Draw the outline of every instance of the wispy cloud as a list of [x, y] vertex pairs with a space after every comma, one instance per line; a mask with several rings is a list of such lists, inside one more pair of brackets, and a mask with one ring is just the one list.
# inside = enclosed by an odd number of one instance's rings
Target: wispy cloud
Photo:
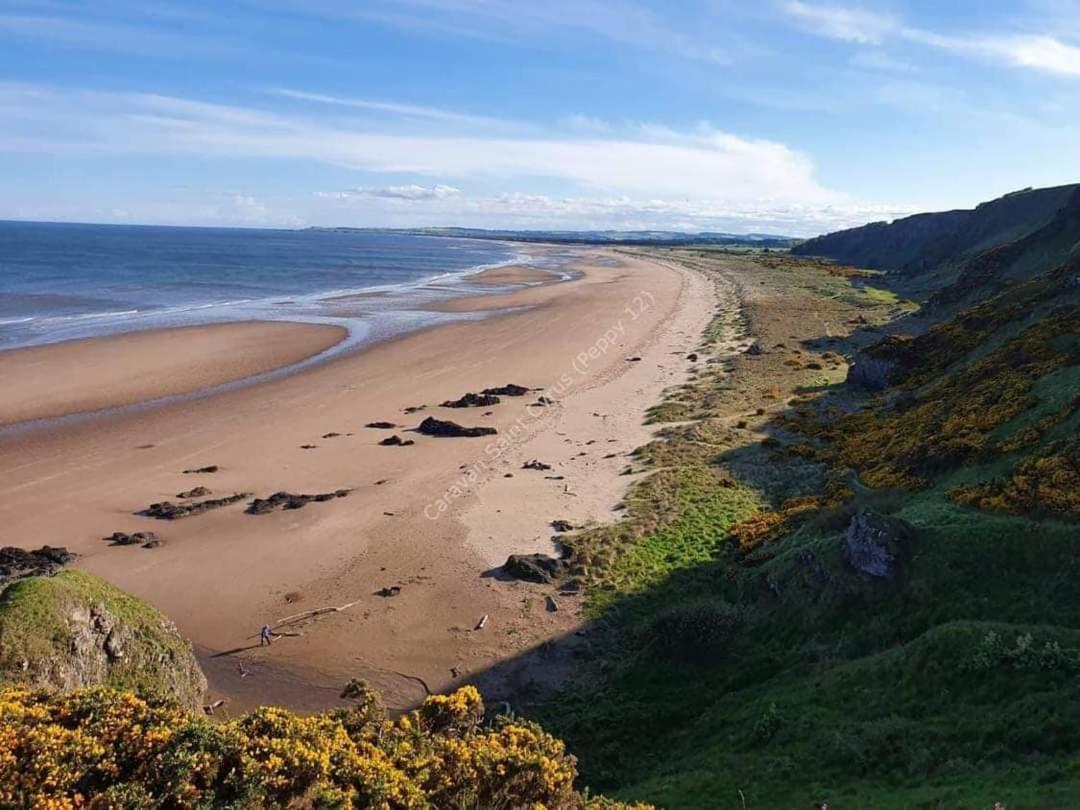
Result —
[[414, 184], [406, 184], [379, 188], [361, 187], [342, 191], [324, 192], [316, 192], [316, 196], [335, 199], [376, 198], [392, 200], [403, 200], [412, 202], [438, 200], [444, 200], [458, 197], [462, 193], [460, 189], [444, 184], [438, 184], [430, 187]]
[[202, 36], [197, 37], [183, 32], [165, 28], [62, 16], [38, 14], [0, 14], [0, 37], [6, 36], [43, 41], [66, 47], [97, 51], [109, 51], [167, 58], [189, 58], [196, 53], [203, 55], [227, 55], [235, 52], [239, 46], [234, 42], [227, 42]]
[[732, 60], [732, 49], [723, 44], [721, 27], [711, 37], [698, 30], [686, 31], [673, 27], [670, 21], [644, 5], [626, 0], [546, 0], [537, 4], [510, 0], [385, 0], [377, 4], [357, 4], [348, 0], [270, 0], [275, 7], [291, 9], [298, 13], [349, 20], [368, 20], [399, 28], [506, 42], [511, 41], [544, 48], [544, 39], [535, 37], [538, 31], [582, 32], [613, 42], [646, 50], [663, 52], [689, 60], [726, 64]]
[[798, 0], [790, 0], [781, 7], [796, 23], [820, 36], [865, 45], [879, 45], [890, 39], [905, 41], [972, 58], [985, 60], [1012, 67], [1032, 69], [1064, 77], [1080, 77], [1080, 48], [1050, 34], [978, 33], [944, 34], [909, 25], [895, 16], [869, 11], [856, 7], [812, 4]]
[[34, 122], [44, 134], [34, 139], [36, 150], [90, 151], [129, 154], [175, 154], [213, 157], [301, 159], [379, 173], [411, 174], [446, 182], [455, 178], [510, 180], [549, 178], [596, 191], [739, 201], [779, 201], [824, 205], [842, 197], [816, 180], [810, 159], [780, 142], [745, 138], [705, 126], [684, 133], [661, 128], [641, 129], [623, 136], [575, 138], [562, 136], [493, 136], [482, 131], [472, 134], [399, 134], [362, 127], [353, 128], [242, 107], [219, 105], [161, 95], [84, 92], [23, 85], [0, 85], [0, 147], [24, 148], [25, 123]]
[[386, 113], [399, 116], [462, 124], [497, 125], [502, 126], [510, 123], [499, 119], [456, 112], [433, 107], [316, 93], [284, 88], [272, 88], [268, 92], [283, 97], [320, 104]]
[[878, 45], [898, 29], [899, 23], [892, 15], [834, 5], [816, 5], [796, 0], [791, 0], [784, 4], [785, 11], [792, 17], [815, 32], [827, 37], [862, 44]]

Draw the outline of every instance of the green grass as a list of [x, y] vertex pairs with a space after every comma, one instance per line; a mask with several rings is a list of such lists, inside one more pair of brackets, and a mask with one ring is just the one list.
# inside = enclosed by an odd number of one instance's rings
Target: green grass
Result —
[[[655, 469], [630, 495], [628, 519], [574, 540], [588, 553], [589, 611], [609, 631], [597, 637], [581, 682], [539, 710], [545, 726], [564, 737], [578, 756], [585, 784], [622, 798], [651, 801], [668, 808], [800, 808], [827, 799], [834, 808], [986, 810], [999, 800], [1012, 808], [1073, 808], [1080, 801], [1080, 576], [1075, 523], [988, 513], [951, 503], [946, 494], [953, 486], [1000, 476], [1026, 454], [1077, 429], [1076, 411], [1040, 435], [1033, 446], [943, 472], [923, 491], [855, 489], [846, 507], [825, 510], [763, 547], [741, 554], [728, 539], [731, 524], [791, 496], [823, 491], [824, 466], [758, 446], [728, 425], [747, 404], [745, 380], [709, 371], [653, 411], [657, 419], [675, 414], [698, 422], [666, 430], [664, 439], [639, 452], [638, 464]], [[699, 666], [663, 657], [656, 619], [678, 607], [707, 603], [730, 605], [740, 618], [735, 640], [720, 660]], [[888, 513], [913, 527], [912, 551], [895, 581], [874, 580], [853, 572], [844, 559], [846, 521], [858, 506]], [[1027, 430], [1071, 404], [1080, 379], [1075, 364], [1042, 377], [1033, 388], [1032, 407], [1000, 428], [996, 440]], [[848, 281], [780, 266], [789, 295], [831, 300]], [[825, 385], [818, 393], [840, 402], [848, 393]], [[894, 304], [882, 295], [877, 306]]]
[[102, 617], [123, 639], [123, 657], [108, 666], [106, 684], [121, 689], [130, 689], [144, 695], [171, 697], [189, 705], [198, 701], [205, 686], [190, 647], [165, 617], [152, 606], [83, 571], [68, 569], [49, 577], [33, 577], [15, 582], [0, 592], [0, 682], [27, 682], [58, 686], [57, 678], [78, 678], [77, 672], [94, 668], [91, 655], [80, 658], [73, 650], [76, 634], [93, 623], [92, 613]]

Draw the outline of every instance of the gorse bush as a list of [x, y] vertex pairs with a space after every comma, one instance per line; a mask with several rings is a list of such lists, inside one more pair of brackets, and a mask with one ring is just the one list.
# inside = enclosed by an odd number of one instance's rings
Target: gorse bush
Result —
[[149, 702], [129, 692], [100, 688], [57, 694], [12, 687], [0, 692], [0, 807], [73, 808], [317, 807], [322, 808], [541, 808], [575, 810], [624, 807], [601, 799], [588, 799], [575, 791], [576, 763], [562, 742], [533, 724], [500, 717], [492, 725], [483, 725], [484, 707], [478, 691], [471, 687], [427, 699], [419, 709], [396, 720], [388, 720], [363, 684], [350, 684], [350, 692], [359, 699], [358, 706], [301, 718], [281, 708], [265, 707], [223, 725], [163, 703]]

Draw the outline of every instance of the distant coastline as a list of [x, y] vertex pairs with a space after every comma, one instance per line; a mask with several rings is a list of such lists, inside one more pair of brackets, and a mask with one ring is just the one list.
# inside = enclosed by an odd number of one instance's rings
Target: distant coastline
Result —
[[653, 230], [584, 230], [580, 231], [479, 229], [458, 227], [430, 227], [410, 229], [312, 226], [303, 230], [319, 232], [367, 234], [386, 234], [546, 244], [604, 246], [627, 245], [656, 247], [705, 246], [750, 247], [774, 249], [787, 249], [802, 243], [802, 239], [788, 236], [758, 233], [740, 234], [717, 232], [690, 233], [686, 232]]

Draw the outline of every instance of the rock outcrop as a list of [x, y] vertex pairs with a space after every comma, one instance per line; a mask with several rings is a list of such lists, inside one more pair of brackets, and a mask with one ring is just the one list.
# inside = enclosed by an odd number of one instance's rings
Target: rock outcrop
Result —
[[846, 382], [869, 391], [880, 391], [886, 389], [891, 383], [895, 368], [895, 362], [884, 358], [877, 358], [865, 353], [861, 353], [856, 357], [854, 362], [847, 371]]
[[68, 563], [75, 559], [76, 555], [63, 547], [53, 547], [47, 545], [35, 550], [27, 550], [12, 546], [0, 548], [0, 585], [7, 581], [29, 576], [51, 575]]
[[281, 491], [273, 494], [266, 499], [256, 498], [250, 503], [245, 511], [249, 514], [256, 515], [263, 515], [279, 509], [291, 510], [300, 509], [313, 502], [326, 502], [334, 499], [347, 497], [351, 491], [347, 489], [340, 489], [333, 492], [321, 493], [313, 495], [307, 494], [297, 494]]
[[418, 426], [417, 431], [422, 434], [439, 437], [476, 437], [497, 434], [497, 429], [489, 427], [466, 427], [451, 421], [437, 419], [433, 417], [428, 417]]
[[168, 501], [151, 504], [138, 515], [164, 520], [174, 520], [199, 514], [215, 509], [230, 505], [250, 497], [250, 493], [238, 493], [226, 497], [176, 504]]
[[852, 517], [846, 534], [845, 557], [848, 564], [857, 571], [881, 579], [893, 580], [898, 577], [909, 558], [911, 550], [912, 531], [910, 526], [901, 520], [881, 515], [869, 510], [861, 510]]
[[485, 395], [518, 397], [523, 396], [530, 392], [529, 388], [511, 383], [503, 386], [484, 389], [481, 394]]
[[0, 595], [0, 682], [19, 683], [65, 691], [88, 686], [107, 685], [173, 701], [192, 709], [199, 709], [207, 684], [189, 643], [180, 636], [175, 626], [152, 606], [82, 571], [67, 570], [50, 577], [33, 577], [12, 583]]
[[441, 407], [455, 408], [478, 407], [486, 407], [495, 405], [501, 402], [500, 397], [494, 394], [487, 392], [478, 393], [468, 392], [458, 399], [444, 401]]

